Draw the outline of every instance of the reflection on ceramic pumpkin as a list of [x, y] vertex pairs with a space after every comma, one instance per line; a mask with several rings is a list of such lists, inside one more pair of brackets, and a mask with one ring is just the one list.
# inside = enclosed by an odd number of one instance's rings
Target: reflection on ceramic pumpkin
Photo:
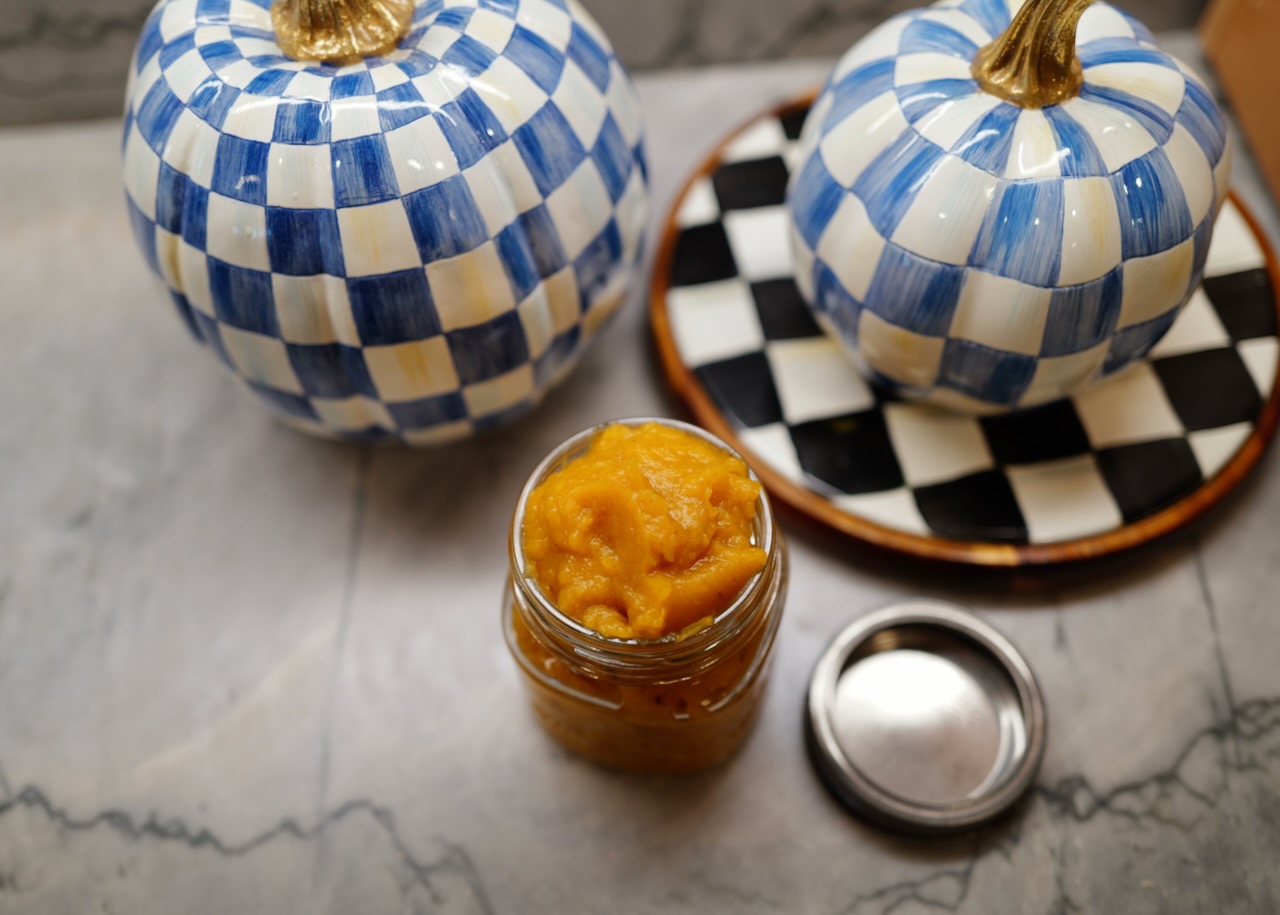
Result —
[[[435, 444], [499, 424], [526, 411], [576, 364], [593, 335], [621, 303], [632, 280], [648, 212], [641, 121], [635, 93], [600, 29], [573, 0], [278, 0], [274, 17], [291, 52], [340, 59], [340, 64], [290, 59], [276, 36], [270, 0], [161, 0], [143, 28], [131, 71], [124, 136], [124, 182], [133, 228], [147, 260], [164, 281], [187, 327], [285, 420], [306, 430], [353, 439]], [[368, 57], [368, 46], [322, 40], [298, 52], [297, 24], [342, 36], [365, 7], [379, 7], [404, 34], [392, 51]]]

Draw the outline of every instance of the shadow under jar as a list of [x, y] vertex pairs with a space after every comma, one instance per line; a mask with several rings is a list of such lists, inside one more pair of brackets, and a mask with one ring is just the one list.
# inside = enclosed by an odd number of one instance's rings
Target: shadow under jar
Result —
[[767, 554], [764, 565], [728, 605], [704, 623], [655, 639], [608, 637], [568, 616], [549, 599], [531, 573], [523, 549], [524, 514], [531, 492], [551, 475], [585, 453], [607, 425], [639, 426], [653, 422], [689, 433], [740, 459], [725, 443], [699, 428], [668, 419], [638, 418], [589, 429], [569, 439], [549, 455], [530, 477], [516, 506], [509, 534], [511, 573], [502, 611], [506, 641], [520, 668], [537, 718], [552, 736], [573, 751], [612, 767], [652, 773], [689, 773], [724, 762], [741, 747], [758, 717], [787, 584], [787, 555], [765, 491], [760, 491], [752, 524], [752, 541]]

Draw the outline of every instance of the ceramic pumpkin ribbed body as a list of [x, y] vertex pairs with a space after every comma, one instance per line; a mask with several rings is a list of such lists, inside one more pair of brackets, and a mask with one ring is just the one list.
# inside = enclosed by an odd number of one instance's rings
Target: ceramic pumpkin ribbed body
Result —
[[308, 430], [353, 439], [432, 444], [459, 438], [522, 413], [576, 364], [589, 340], [622, 301], [633, 275], [648, 212], [641, 120], [633, 88], [600, 30], [574, 0], [417, 0], [397, 49], [341, 66], [288, 59], [275, 37], [269, 0], [161, 0], [145, 24], [131, 70], [124, 136], [124, 181], [133, 227], [147, 260], [164, 281], [189, 329], [287, 421]]
[[[1167, 330], [1200, 281], [1215, 218], [1228, 188], [1230, 158], [1224, 120], [1203, 83], [1182, 64], [1156, 47], [1147, 29], [1111, 5], [1077, 0], [1029, 0], [1026, 11], [1018, 0], [948, 0], [899, 16], [872, 32], [839, 62], [806, 123], [789, 198], [798, 284], [825, 329], [844, 343], [866, 375], [901, 396], [971, 412], [996, 412], [1055, 400], [1142, 357]], [[1027, 103], [1022, 72], [1002, 85], [987, 85], [974, 61], [1003, 34], [1038, 29], [1067, 47], [1058, 72], [1047, 82], [1057, 101]], [[1009, 66], [1041, 52], [1005, 55]], [[1074, 7], [1078, 22], [1056, 23]]]

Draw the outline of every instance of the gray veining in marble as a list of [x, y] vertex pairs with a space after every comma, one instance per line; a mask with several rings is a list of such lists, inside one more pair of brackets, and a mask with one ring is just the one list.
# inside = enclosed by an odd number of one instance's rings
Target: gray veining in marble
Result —
[[[628, 67], [647, 69], [752, 60], [836, 56], [890, 14], [920, 5], [920, 0], [583, 0], [609, 33]], [[146, 0], [0, 0], [0, 125], [116, 115], [121, 109], [128, 60], [142, 23], [153, 3]], [[1120, 4], [1156, 29], [1184, 29], [1193, 26], [1205, 0], [1132, 0]]]
[[[605, 771], [558, 750], [532, 722], [497, 628], [506, 528], [519, 485], [544, 453], [577, 429], [614, 416], [681, 412], [666, 392], [650, 349], [642, 289], [567, 385], [526, 421], [491, 437], [436, 452], [365, 450], [312, 441], [278, 426], [187, 338], [130, 241], [117, 178], [117, 123], [106, 122], [0, 131], [0, 171], [7, 179], [0, 239], [0, 671], [0, 912], [8, 913], [365, 913], [688, 912], [1021, 915], [1199, 912], [1239, 915], [1280, 911], [1280, 618], [1274, 600], [1280, 581], [1280, 461], [1273, 448], [1239, 494], [1207, 524], [1087, 581], [1058, 580], [1050, 591], [1011, 591], [984, 579], [888, 565], [785, 515], [794, 569], [773, 681], [759, 730], [731, 765], [695, 778], [642, 778]], [[1040, 678], [1050, 714], [1050, 743], [1036, 789], [1012, 819], [957, 839], [895, 839], [865, 826], [834, 805], [807, 768], [799, 716], [809, 669], [832, 634], [856, 613], [915, 593], [971, 604], [1019, 644]], [[647, 75], [638, 81], [649, 119], [656, 223], [684, 177], [722, 133], [761, 107], [818, 82], [826, 65], [798, 63]], [[1276, 239], [1276, 213], [1244, 158], [1237, 183]]]

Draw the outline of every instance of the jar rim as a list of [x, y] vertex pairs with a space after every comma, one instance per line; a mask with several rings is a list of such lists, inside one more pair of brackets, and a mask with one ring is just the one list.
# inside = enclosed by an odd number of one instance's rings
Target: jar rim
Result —
[[719, 638], [726, 625], [750, 617], [750, 608], [771, 572], [776, 540], [772, 507], [762, 482], [753, 523], [753, 541], [764, 550], [768, 559], [724, 609], [714, 615], [710, 624], [689, 634], [674, 631], [655, 639], [610, 637], [574, 619], [564, 612], [545, 594], [540, 585], [529, 573], [523, 546], [523, 530], [526, 506], [533, 490], [550, 476], [579, 456], [609, 427], [622, 425], [634, 429], [651, 423], [690, 433], [744, 463], [750, 480], [761, 482], [745, 458], [732, 447], [710, 432], [681, 420], [655, 416], [638, 416], [605, 421], [584, 429], [567, 439], [549, 453], [531, 473], [518, 498], [510, 527], [509, 546], [512, 579], [543, 618], [566, 636], [583, 640], [595, 647], [629, 654], [666, 653], [678, 646], [700, 651], [706, 638]]

